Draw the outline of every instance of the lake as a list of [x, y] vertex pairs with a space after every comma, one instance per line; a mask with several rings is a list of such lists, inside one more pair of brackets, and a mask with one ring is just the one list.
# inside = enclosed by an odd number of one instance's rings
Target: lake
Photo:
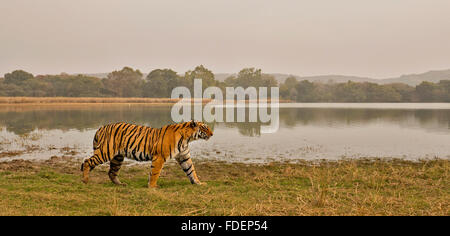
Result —
[[[265, 134], [260, 133], [262, 123], [245, 122], [241, 123], [210, 123], [215, 135], [208, 141], [197, 141], [191, 144], [193, 160], [216, 160], [234, 162], [253, 162], [260, 163], [276, 161], [290, 161], [327, 159], [332, 160], [344, 158], [401, 158], [411, 160], [439, 158], [450, 159], [450, 104], [423, 104], [372, 104], [310, 103], [302, 103], [280, 104], [280, 125], [277, 133]], [[123, 121], [155, 127], [159, 127], [172, 122], [170, 114], [171, 107], [166, 105], [122, 104], [90, 104], [86, 105], [0, 105], [0, 161], [19, 159], [48, 159], [53, 156], [73, 156], [73, 158], [88, 158], [92, 153], [92, 140], [96, 130], [102, 125], [114, 122]]]

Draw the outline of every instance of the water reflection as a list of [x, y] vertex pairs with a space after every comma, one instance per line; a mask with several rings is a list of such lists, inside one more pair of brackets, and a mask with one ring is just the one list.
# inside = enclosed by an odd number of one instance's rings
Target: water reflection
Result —
[[[71, 129], [82, 131], [89, 129], [95, 129], [105, 124], [114, 122], [123, 121], [155, 127], [159, 127], [172, 122], [170, 115], [170, 106], [128, 105], [91, 105], [83, 106], [73, 105], [71, 106], [13, 106], [0, 107], [0, 127], [6, 128], [7, 131], [20, 135], [27, 134], [37, 129], [42, 130], [48, 130], [57, 129], [65, 131]], [[289, 128], [300, 126], [341, 127], [361, 127], [373, 123], [397, 124], [399, 127], [424, 129], [428, 131], [450, 133], [450, 110], [429, 110], [362, 109], [328, 108], [280, 108], [280, 126]], [[261, 136], [261, 122], [227, 123], [209, 124], [213, 127], [217, 125], [237, 129], [241, 135], [252, 137]]]
[[[411, 159], [428, 158], [450, 158], [450, 109], [385, 109], [343, 108], [309, 108], [280, 108], [280, 129], [274, 134], [261, 134], [261, 126], [268, 124], [257, 122], [243, 122], [215, 123], [209, 124], [215, 131], [214, 137], [208, 141], [200, 141], [193, 143], [192, 154], [197, 159], [245, 162], [264, 162], [276, 160], [325, 159], [372, 157], [394, 157]], [[170, 115], [171, 106], [138, 105], [79, 105], [59, 106], [55, 105], [33, 106], [0, 106], [0, 152], [23, 152], [21, 156], [10, 157], [18, 159], [49, 158], [53, 155], [65, 155], [67, 147], [75, 152], [74, 158], [85, 158], [90, 156], [92, 151], [92, 138], [96, 129], [104, 124], [121, 121], [158, 127], [172, 122]], [[28, 147], [38, 147], [39, 150], [28, 150]], [[3, 157], [0, 161], [8, 159]]]
[[306, 126], [310, 125], [330, 127], [363, 126], [373, 123], [378, 123], [395, 124], [401, 127], [410, 128], [421, 128], [430, 131], [450, 133], [450, 110], [437, 110], [423, 109], [419, 110], [387, 109], [360, 109], [326, 108], [299, 108], [297, 109], [287, 108], [280, 110], [280, 119], [283, 125], [290, 127], [294, 127], [299, 125]]
[[54, 106], [30, 107], [0, 108], [0, 126], [4, 126], [9, 131], [21, 135], [31, 132], [36, 129], [44, 130], [59, 129], [64, 131], [71, 129], [83, 130], [97, 128], [105, 124], [121, 121], [149, 125], [155, 127], [159, 127], [164, 125], [171, 121], [169, 107], [160, 107], [117, 105], [110, 106], [94, 105], [89, 105], [85, 107], [75, 106], [58, 107]]

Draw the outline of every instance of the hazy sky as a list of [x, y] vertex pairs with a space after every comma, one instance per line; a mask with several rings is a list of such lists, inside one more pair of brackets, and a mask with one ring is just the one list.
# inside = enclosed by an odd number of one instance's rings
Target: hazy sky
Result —
[[148, 72], [156, 68], [172, 68], [180, 74], [201, 64], [215, 72], [236, 72], [245, 67], [257, 67], [268, 73], [287, 73], [300, 75], [341, 74], [381, 78], [450, 68], [450, 0], [326, 0], [293, 1], [279, 0], [195, 0], [163, 1], [141, 0], [0, 0], [0, 75], [19, 68], [37, 74], [55, 73], [108, 72], [128, 66]]

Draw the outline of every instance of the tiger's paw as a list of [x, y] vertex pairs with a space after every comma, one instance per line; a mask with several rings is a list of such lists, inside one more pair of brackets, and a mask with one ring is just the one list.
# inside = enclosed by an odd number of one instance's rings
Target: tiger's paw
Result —
[[111, 178], [112, 183], [118, 186], [127, 186], [127, 184], [126, 183], [122, 183], [117, 177], [118, 176], [116, 176], [109, 174], [110, 180]]
[[157, 185], [148, 185], [148, 188], [151, 189], [156, 189], [160, 187]]

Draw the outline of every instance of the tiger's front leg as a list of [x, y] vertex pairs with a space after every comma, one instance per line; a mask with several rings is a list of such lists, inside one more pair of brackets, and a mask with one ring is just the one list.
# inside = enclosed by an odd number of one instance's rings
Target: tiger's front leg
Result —
[[160, 155], [156, 155], [152, 161], [151, 166], [151, 171], [149, 175], [148, 187], [151, 188], [156, 188], [157, 186], [157, 181], [160, 175], [162, 169], [165, 162], [164, 158]]
[[176, 159], [180, 166], [186, 174], [192, 184], [203, 185], [207, 184], [205, 183], [200, 182], [197, 175], [192, 161], [190, 157], [190, 151], [191, 150], [187, 149], [182, 152], [177, 155], [179, 156], [176, 156]]

